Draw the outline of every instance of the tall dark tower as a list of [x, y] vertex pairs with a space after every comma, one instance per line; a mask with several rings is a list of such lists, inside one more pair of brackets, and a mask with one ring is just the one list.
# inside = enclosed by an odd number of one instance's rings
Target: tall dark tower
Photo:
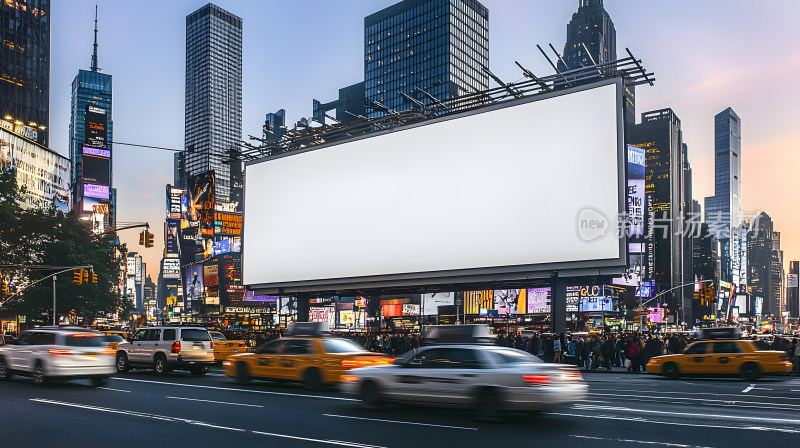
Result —
[[[559, 70], [571, 69], [616, 60], [616, 34], [613, 22], [603, 6], [603, 0], [580, 0], [578, 11], [572, 15], [572, 19], [567, 26], [567, 38], [563, 53], [563, 58], [566, 65], [559, 63]], [[588, 55], [586, 49], [590, 50]]]

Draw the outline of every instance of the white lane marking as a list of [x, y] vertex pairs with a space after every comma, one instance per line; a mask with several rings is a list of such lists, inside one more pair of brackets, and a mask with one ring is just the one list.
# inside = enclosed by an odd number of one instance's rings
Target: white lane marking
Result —
[[122, 392], [126, 393], [130, 393], [132, 391], [126, 390], [116, 389], [112, 388], [102, 387], [98, 387], [98, 389], [106, 390], [111, 391]]
[[[776, 422], [776, 418], [769, 418], [742, 416], [707, 414], [694, 413], [648, 410], [635, 408], [631, 408], [607, 406], [596, 406], [577, 404], [576, 407], [582, 409], [605, 410], [612, 410], [637, 413], [659, 414], [681, 416], [707, 417], [716, 420], [727, 420], [734, 419], [738, 420], [757, 421]], [[780, 419], [780, 423], [789, 423], [791, 424], [800, 425], [800, 420], [794, 420]]]
[[332, 414], [323, 414], [323, 416], [338, 418], [352, 419], [373, 421], [391, 423], [425, 426], [451, 429], [472, 430], [477, 431], [479, 428], [442, 425], [426, 423], [415, 422], [401, 421], [382, 419], [371, 418], [351, 416], [338, 415]]
[[663, 442], [649, 441], [645, 441], [626, 439], [618, 439], [598, 437], [591, 436], [573, 435], [568, 435], [571, 437], [594, 440], [600, 440], [621, 442], [634, 443], [654, 445], [659, 445], [671, 447], [684, 448], [709, 448], [707, 447], [699, 447], [691, 445], [680, 444]]
[[[677, 397], [667, 397], [670, 401], [666, 404], [676, 405], [683, 404], [697, 405], [713, 407], [730, 407], [734, 406], [738, 408], [763, 409], [770, 410], [781, 409], [785, 411], [799, 412], [800, 409], [790, 407], [796, 405], [780, 403], [767, 403], [753, 402], [745, 400], [737, 401], [725, 400], [720, 403], [718, 399], [716, 403], [701, 399], [693, 401], [687, 401], [692, 399]], [[642, 397], [637, 398], [627, 398], [619, 400], [621, 402], [637, 402], [665, 404], [664, 400]]]
[[662, 421], [663, 420], [652, 420], [628, 416], [622, 417], [580, 414], [557, 412], [548, 412], [544, 414], [574, 417], [579, 417], [623, 421], [641, 423], [646, 423], [668, 425], [706, 428], [725, 429], [750, 430], [771, 432], [794, 433], [800, 433], [798, 430], [752, 426], [734, 426], [686, 423]]
[[209, 372], [204, 375], [208, 376], [225, 377], [227, 377], [227, 375], [216, 373]]
[[[594, 395], [616, 397], [631, 397], [635, 399], [658, 399], [673, 400], [690, 401], [731, 403], [731, 400], [724, 400], [705, 398], [674, 397], [662, 396], [655, 396], [649, 395], [645, 396], [620, 394], [609, 394], [589, 392], [589, 395]], [[789, 408], [793, 410], [797, 410], [800, 408], [800, 404], [792, 404], [776, 403], [760, 402], [745, 400], [740, 401], [732, 401], [736, 403], [755, 405], [765, 405], [774, 408], [778, 406], [785, 408]], [[779, 397], [770, 397], [774, 399]]]
[[[691, 392], [680, 391], [680, 392], [657, 390], [643, 390], [637, 389], [636, 392], [643, 393], [666, 394], [693, 395], [731, 396], [741, 397], [741, 393], [713, 393]], [[786, 400], [800, 400], [800, 398], [795, 398], [782, 396], [760, 395], [748, 395], [748, 397], [761, 398], [768, 398]], [[592, 391], [613, 391], [620, 392], [620, 389], [595, 388], [591, 388]], [[790, 390], [794, 392], [800, 392], [800, 390]], [[754, 388], [757, 390], [763, 389], [759, 387]], [[626, 392], [630, 390], [626, 388]]]
[[34, 398], [29, 401], [76, 408], [109, 413], [140, 417], [148, 419], [177, 423], [181, 423], [212, 428], [239, 432], [243, 432], [274, 437], [300, 440], [331, 445], [345, 446], [357, 448], [386, 448], [377, 446], [345, 441], [316, 439], [285, 434], [256, 431], [237, 428], [214, 425], [210, 423], [188, 419], [137, 412], [75, 403], [63, 402], [54, 400]]
[[166, 398], [171, 399], [191, 401], [210, 403], [217, 404], [234, 405], [236, 406], [255, 407], [263, 408], [264, 406], [260, 405], [239, 403], [226, 402], [209, 400], [182, 397], [166, 396]]
[[250, 431], [254, 434], [285, 438], [299, 440], [315, 442], [336, 445], [361, 448], [386, 448], [372, 445], [356, 443], [357, 442], [350, 442], [334, 440], [324, 440], [295, 436], [291, 436], [273, 433], [257, 431]]
[[205, 389], [229, 391], [243, 392], [270, 395], [288, 396], [295, 397], [307, 398], [324, 399], [342, 401], [360, 401], [358, 399], [330, 396], [323, 396], [269, 391], [262, 391], [236, 388], [212, 386], [166, 382], [116, 377], [111, 378], [115, 380], [159, 384], [179, 387], [198, 388]]
[[750, 386], [749, 386], [742, 391], [742, 393], [747, 393], [752, 390], [756, 387], [756, 384], [750, 384]]

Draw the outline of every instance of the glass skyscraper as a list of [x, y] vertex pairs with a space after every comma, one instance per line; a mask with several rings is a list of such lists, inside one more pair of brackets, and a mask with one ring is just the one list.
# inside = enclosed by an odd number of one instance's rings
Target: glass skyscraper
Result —
[[232, 185], [241, 185], [241, 180], [231, 179], [232, 175], [241, 177], [241, 170], [223, 162], [228, 159], [231, 149], [238, 149], [241, 141], [242, 93], [242, 18], [209, 3], [186, 17], [186, 70], [185, 93], [185, 173], [187, 182], [192, 176], [211, 170], [215, 172], [215, 195], [218, 201], [227, 202], [237, 195], [232, 193]]
[[[0, 4], [0, 68], [0, 118], [19, 126], [26, 126], [36, 131], [36, 142], [48, 147], [49, 106], [50, 40], [50, 0], [28, 0], [24, 1], [5, 1]], [[33, 136], [29, 132], [25, 136]]]
[[715, 196], [705, 197], [705, 220], [709, 225], [710, 230], [720, 241], [722, 248], [721, 259], [722, 269], [722, 280], [738, 285], [741, 283], [741, 270], [747, 268], [741, 266], [741, 239], [738, 234], [740, 230], [741, 216], [741, 125], [740, 118], [730, 107], [715, 116]]
[[[616, 60], [616, 34], [613, 22], [603, 6], [603, 0], [580, 0], [578, 11], [573, 14], [572, 19], [567, 26], [567, 38], [562, 56], [567, 66], [559, 62], [559, 70], [564, 70], [599, 64]], [[589, 50], [588, 55], [583, 45]]]
[[[488, 9], [476, 0], [405, 0], [368, 16], [364, 20], [365, 58], [364, 71], [366, 103], [372, 105], [377, 102], [395, 111], [412, 109], [415, 104], [397, 92], [402, 92], [423, 103], [430, 104], [431, 100], [414, 87], [421, 89], [441, 100], [488, 89], [490, 76], [481, 69], [489, 66], [489, 40]], [[387, 111], [379, 108], [367, 109], [367, 117], [383, 116]]]

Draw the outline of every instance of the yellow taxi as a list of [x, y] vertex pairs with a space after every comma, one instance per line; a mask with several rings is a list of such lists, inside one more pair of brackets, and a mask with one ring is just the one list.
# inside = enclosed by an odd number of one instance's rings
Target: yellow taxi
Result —
[[705, 337], [699, 334], [702, 339], [687, 346], [682, 353], [655, 357], [650, 360], [646, 367], [648, 373], [662, 375], [671, 378], [677, 378], [683, 375], [729, 376], [737, 376], [747, 380], [753, 380], [763, 375], [776, 375], [789, 374], [792, 369], [792, 363], [783, 351], [762, 350], [752, 341], [743, 339], [731, 338], [721, 332], [722, 337], [712, 335]]
[[208, 331], [212, 339], [211, 347], [213, 348], [215, 362], [223, 361], [227, 359], [232, 355], [247, 352], [244, 340], [227, 340], [223, 333], [216, 331]]
[[99, 332], [107, 337], [108, 343], [108, 347], [116, 350], [119, 344], [127, 338], [127, 334], [122, 331], [108, 330], [104, 330]]
[[255, 353], [236, 354], [223, 361], [223, 373], [243, 384], [253, 379], [281, 380], [302, 382], [308, 389], [316, 390], [326, 385], [339, 383], [343, 374], [352, 368], [390, 364], [396, 359], [382, 354], [367, 351], [348, 339], [322, 336], [298, 336], [277, 339], [257, 347]]

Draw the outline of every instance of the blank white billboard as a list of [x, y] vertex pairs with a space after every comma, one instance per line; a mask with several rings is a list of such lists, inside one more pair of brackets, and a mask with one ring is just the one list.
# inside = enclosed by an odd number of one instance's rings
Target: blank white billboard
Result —
[[624, 211], [623, 156], [621, 114], [621, 87], [618, 81], [564, 94], [556, 94], [543, 99], [526, 99], [507, 106], [434, 120], [417, 126], [247, 164], [245, 179], [243, 270], [245, 284], [264, 288], [358, 282], [405, 280], [431, 283], [434, 279], [485, 272], [498, 276], [512, 268], [529, 267], [528, 272], [578, 262], [584, 267], [625, 265], [622, 241], [614, 236], [618, 214]]

